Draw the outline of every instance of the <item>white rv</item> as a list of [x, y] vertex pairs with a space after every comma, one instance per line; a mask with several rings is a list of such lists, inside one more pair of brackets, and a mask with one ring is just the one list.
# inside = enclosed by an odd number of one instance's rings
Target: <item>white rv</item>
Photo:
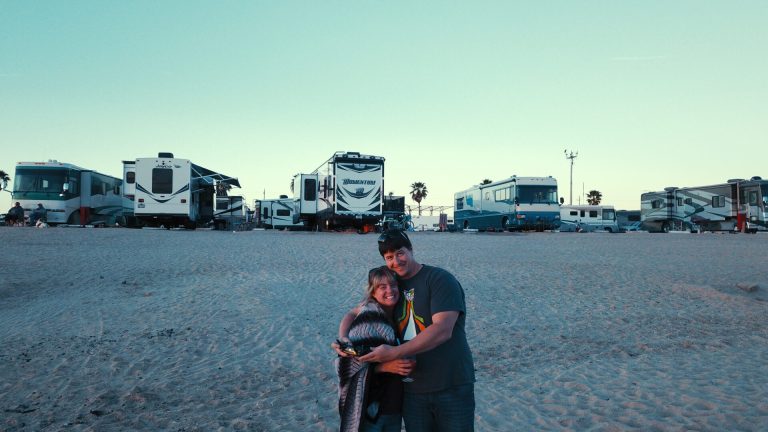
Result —
[[257, 200], [256, 208], [258, 208], [259, 220], [261, 226], [265, 228], [280, 229], [301, 229], [305, 225], [300, 221], [294, 223], [294, 216], [295, 210], [294, 203], [294, 199], [289, 198], [284, 194], [279, 199]]
[[125, 216], [132, 214], [132, 208], [124, 207], [121, 189], [122, 183], [120, 179], [74, 165], [53, 160], [46, 162], [17, 162], [12, 193], [12, 199], [19, 202], [24, 209], [27, 216], [40, 202], [47, 210], [46, 218], [48, 224], [55, 225], [65, 224], [72, 225], [112, 225], [116, 223], [125, 224]]
[[663, 191], [643, 193], [641, 197], [641, 220], [644, 227], [652, 232], [668, 232], [672, 230], [737, 231], [755, 232], [768, 230], [768, 181], [756, 176], [749, 180], [737, 179], [729, 180], [725, 183], [706, 186], [677, 188], [669, 187]]
[[373, 231], [383, 215], [384, 165], [384, 158], [379, 156], [363, 155], [356, 152], [337, 152], [311, 174], [297, 174], [294, 178], [295, 208], [294, 223], [302, 222], [311, 230], [327, 230], [355, 228], [363, 232]]
[[613, 206], [593, 205], [563, 205], [560, 209], [560, 232], [586, 232], [603, 231], [611, 233], [619, 232], [619, 228], [616, 217], [616, 212]]
[[134, 161], [124, 161], [124, 172], [127, 176], [132, 170], [135, 179], [134, 194], [134, 216], [147, 226], [163, 226], [167, 228], [182, 226], [191, 229], [210, 223], [214, 216], [214, 196], [217, 185], [226, 185], [240, 187], [238, 180], [192, 163], [187, 159], [176, 158], [170, 153], [159, 153], [157, 158], [139, 158]]
[[213, 224], [215, 229], [232, 230], [241, 230], [250, 228], [250, 211], [243, 196], [217, 195], [215, 199], [214, 220]]
[[457, 227], [461, 229], [475, 229], [482, 231], [548, 230], [558, 228], [560, 221], [560, 213], [556, 179], [552, 177], [521, 177], [513, 176], [503, 180], [482, 185], [477, 185], [469, 189], [455, 193], [454, 219]]

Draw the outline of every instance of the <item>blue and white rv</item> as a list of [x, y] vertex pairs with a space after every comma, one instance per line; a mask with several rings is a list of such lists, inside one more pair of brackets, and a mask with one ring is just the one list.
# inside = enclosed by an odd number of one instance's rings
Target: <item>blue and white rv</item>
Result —
[[558, 201], [557, 180], [552, 177], [521, 177], [513, 176], [504, 180], [476, 186], [455, 194], [454, 218], [456, 226], [462, 229], [476, 229], [480, 231], [510, 231], [533, 230], [539, 231], [555, 229], [560, 226], [560, 207]]
[[768, 181], [756, 176], [748, 180], [740, 179], [729, 180], [725, 183], [695, 187], [669, 187], [662, 191], [643, 193], [641, 197], [641, 219], [643, 227], [652, 232], [687, 231], [735, 231], [755, 232], [768, 230]]
[[559, 229], [560, 232], [589, 232], [602, 231], [611, 233], [615, 233], [619, 232], [619, 226], [617, 221], [615, 207], [607, 205], [563, 205], [560, 210], [561, 214], [561, 223]]
[[258, 220], [258, 224], [265, 228], [284, 230], [301, 229], [305, 226], [300, 222], [294, 222], [294, 214], [295, 212], [294, 199], [289, 198], [285, 195], [281, 195], [279, 199], [274, 199], [256, 200], [254, 208], [255, 208], [254, 218]]
[[133, 214], [127, 199], [125, 205], [121, 191], [122, 180], [93, 170], [82, 168], [72, 164], [50, 160], [46, 162], [17, 162], [12, 194], [14, 201], [18, 201], [24, 209], [27, 216], [40, 202], [47, 210], [46, 218], [49, 225], [113, 225], [117, 223], [124, 224], [126, 215]]

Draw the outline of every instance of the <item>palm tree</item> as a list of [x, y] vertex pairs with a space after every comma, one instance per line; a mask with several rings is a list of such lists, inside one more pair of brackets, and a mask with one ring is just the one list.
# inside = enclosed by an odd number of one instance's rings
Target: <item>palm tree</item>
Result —
[[485, 179], [479, 184], [484, 185], [492, 183], [492, 180], [489, 179]]
[[412, 199], [418, 203], [418, 208], [419, 216], [421, 216], [421, 211], [420, 204], [423, 199], [427, 197], [428, 192], [427, 187], [423, 182], [414, 182], [411, 186], [411, 195]]
[[587, 202], [591, 205], [599, 205], [602, 199], [602, 193], [596, 190], [591, 190], [587, 195]]
[[9, 175], [5, 172], [6, 171], [0, 170], [0, 190], [6, 190], [7, 188], [7, 184], [10, 180], [10, 179]]

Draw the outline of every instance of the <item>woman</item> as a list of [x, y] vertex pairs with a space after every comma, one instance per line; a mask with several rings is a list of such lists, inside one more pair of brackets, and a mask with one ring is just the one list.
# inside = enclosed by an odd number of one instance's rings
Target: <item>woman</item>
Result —
[[345, 315], [339, 326], [339, 341], [332, 345], [339, 355], [337, 362], [337, 371], [339, 378], [339, 409], [341, 420], [340, 431], [381, 432], [399, 432], [401, 428], [401, 410], [403, 386], [400, 375], [407, 376], [413, 368], [415, 361], [401, 359], [379, 364], [370, 364], [358, 361], [357, 357], [382, 344], [395, 345], [397, 342], [393, 318], [393, 311], [400, 297], [395, 275], [385, 266], [375, 268], [369, 272], [365, 298], [360, 305]]

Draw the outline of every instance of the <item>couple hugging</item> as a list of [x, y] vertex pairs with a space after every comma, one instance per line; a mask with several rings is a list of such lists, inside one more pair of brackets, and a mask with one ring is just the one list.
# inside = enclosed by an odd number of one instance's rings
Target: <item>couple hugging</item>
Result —
[[339, 326], [339, 339], [332, 346], [338, 354], [337, 367], [339, 378], [339, 408], [342, 431], [364, 431], [399, 432], [403, 420], [407, 432], [436, 431], [474, 431], [474, 364], [465, 333], [466, 309], [463, 288], [452, 274], [440, 268], [418, 263], [414, 257], [412, 243], [402, 230], [388, 230], [378, 238], [378, 249], [386, 264], [369, 272], [365, 300], [344, 316]]

